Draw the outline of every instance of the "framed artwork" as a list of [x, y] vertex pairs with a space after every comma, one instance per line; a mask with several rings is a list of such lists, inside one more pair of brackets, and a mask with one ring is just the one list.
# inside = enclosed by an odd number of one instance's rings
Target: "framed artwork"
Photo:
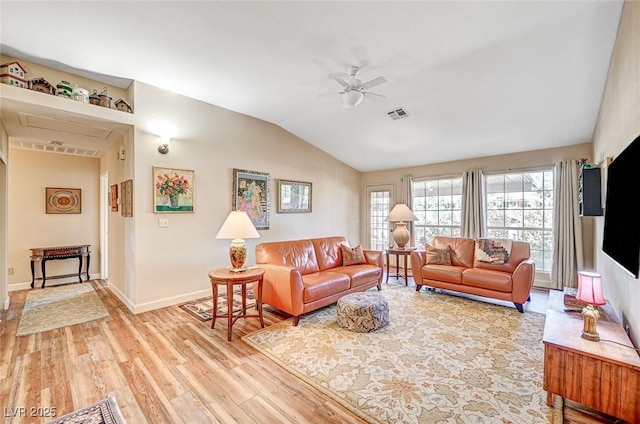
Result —
[[81, 214], [81, 189], [69, 188], [56, 188], [46, 187], [45, 191], [46, 205], [46, 214]]
[[189, 170], [169, 168], [153, 167], [153, 174], [154, 194], [153, 199], [154, 213], [175, 213], [194, 212], [195, 182], [195, 171]]
[[118, 210], [118, 186], [119, 185], [115, 184], [110, 186], [110, 192], [109, 203], [112, 212], [117, 212]]
[[125, 181], [121, 183], [121, 197], [122, 201], [121, 210], [121, 215], [124, 217], [133, 217], [133, 182], [131, 179]]
[[233, 168], [233, 191], [232, 210], [245, 210], [257, 229], [269, 229], [269, 212], [270, 204], [269, 181], [269, 173], [264, 173], [237, 169]]
[[278, 204], [278, 213], [310, 213], [312, 210], [312, 183], [306, 182], [282, 180], [279, 180], [278, 185], [278, 191], [279, 195]]

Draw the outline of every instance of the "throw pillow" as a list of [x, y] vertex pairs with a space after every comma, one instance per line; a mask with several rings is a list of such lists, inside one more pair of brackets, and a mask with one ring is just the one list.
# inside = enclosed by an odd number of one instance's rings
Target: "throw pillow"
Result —
[[341, 245], [342, 254], [343, 258], [343, 265], [346, 266], [352, 265], [363, 264], [367, 263], [364, 254], [362, 247], [358, 245], [352, 248], [344, 245]]
[[426, 264], [432, 264], [451, 265], [451, 252], [449, 247], [442, 249], [437, 248], [427, 244], [426, 255]]

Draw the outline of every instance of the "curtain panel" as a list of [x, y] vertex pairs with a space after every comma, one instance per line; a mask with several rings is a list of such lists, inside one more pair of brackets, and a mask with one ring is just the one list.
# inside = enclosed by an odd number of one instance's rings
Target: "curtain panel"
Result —
[[[401, 203], [403, 203], [413, 210], [413, 176], [409, 175], [402, 177], [401, 199]], [[409, 247], [415, 247], [414, 236], [414, 223], [409, 221], [408, 226], [410, 234], [410, 238]]]
[[553, 230], [553, 252], [551, 276], [551, 282], [552, 288], [561, 289], [565, 287], [576, 287], [577, 271], [584, 268], [584, 262], [581, 219], [579, 215], [578, 190], [579, 167], [575, 160], [567, 160], [554, 163], [554, 189]]
[[484, 196], [483, 193], [483, 172], [480, 170], [473, 170], [463, 172], [462, 203], [462, 212], [461, 233], [462, 237], [471, 238], [480, 238], [485, 237], [486, 233]]

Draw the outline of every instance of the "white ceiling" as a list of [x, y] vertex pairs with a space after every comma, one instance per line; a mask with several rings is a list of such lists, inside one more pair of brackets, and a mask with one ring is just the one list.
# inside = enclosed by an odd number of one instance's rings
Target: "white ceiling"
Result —
[[[470, 1], [386, 2], [216, 2], [150, 1], [110, 2], [0, 2], [0, 42], [4, 52], [48, 60], [91, 72], [140, 81], [274, 123], [361, 171], [380, 170], [590, 142], [594, 131], [623, 3], [619, 1], [522, 1], [500, 2]], [[388, 82], [372, 90], [387, 97], [381, 100], [367, 98], [357, 108], [343, 109], [339, 93], [341, 86], [328, 76], [365, 60], [369, 63], [358, 75], [364, 82], [382, 75]], [[393, 122], [386, 112], [403, 106], [411, 117]]]

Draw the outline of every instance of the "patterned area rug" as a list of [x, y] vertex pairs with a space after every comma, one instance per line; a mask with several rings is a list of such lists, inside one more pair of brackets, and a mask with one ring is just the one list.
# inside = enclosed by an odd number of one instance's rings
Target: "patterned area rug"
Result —
[[110, 396], [109, 398], [77, 411], [72, 412], [47, 423], [48, 424], [125, 424], [125, 421], [114, 398]]
[[33, 289], [28, 293], [21, 317], [17, 332], [17, 336], [32, 334], [103, 318], [110, 316], [93, 287], [90, 283], [79, 283], [43, 288], [45, 289]]
[[388, 299], [390, 310], [390, 324], [372, 333], [354, 333], [337, 326], [335, 304], [302, 317], [297, 328], [288, 320], [245, 336], [243, 340], [296, 376], [339, 402], [365, 420], [372, 423], [562, 423], [561, 399], [552, 409], [546, 406], [546, 393], [543, 389], [543, 349], [542, 338], [545, 315], [529, 312], [520, 315], [515, 309], [430, 291], [420, 292], [404, 287], [385, 287], [381, 293]]
[[[212, 320], [213, 314], [213, 309], [212, 296], [210, 296], [179, 305], [179, 307], [192, 315], [202, 321]], [[218, 315], [222, 315], [227, 314], [227, 292], [220, 289], [218, 297]], [[242, 306], [242, 300], [240, 289], [238, 291], [234, 291], [233, 302], [233, 312], [237, 312], [241, 310]], [[247, 288], [247, 298], [246, 303], [247, 307], [251, 307], [256, 304], [253, 289]]]

